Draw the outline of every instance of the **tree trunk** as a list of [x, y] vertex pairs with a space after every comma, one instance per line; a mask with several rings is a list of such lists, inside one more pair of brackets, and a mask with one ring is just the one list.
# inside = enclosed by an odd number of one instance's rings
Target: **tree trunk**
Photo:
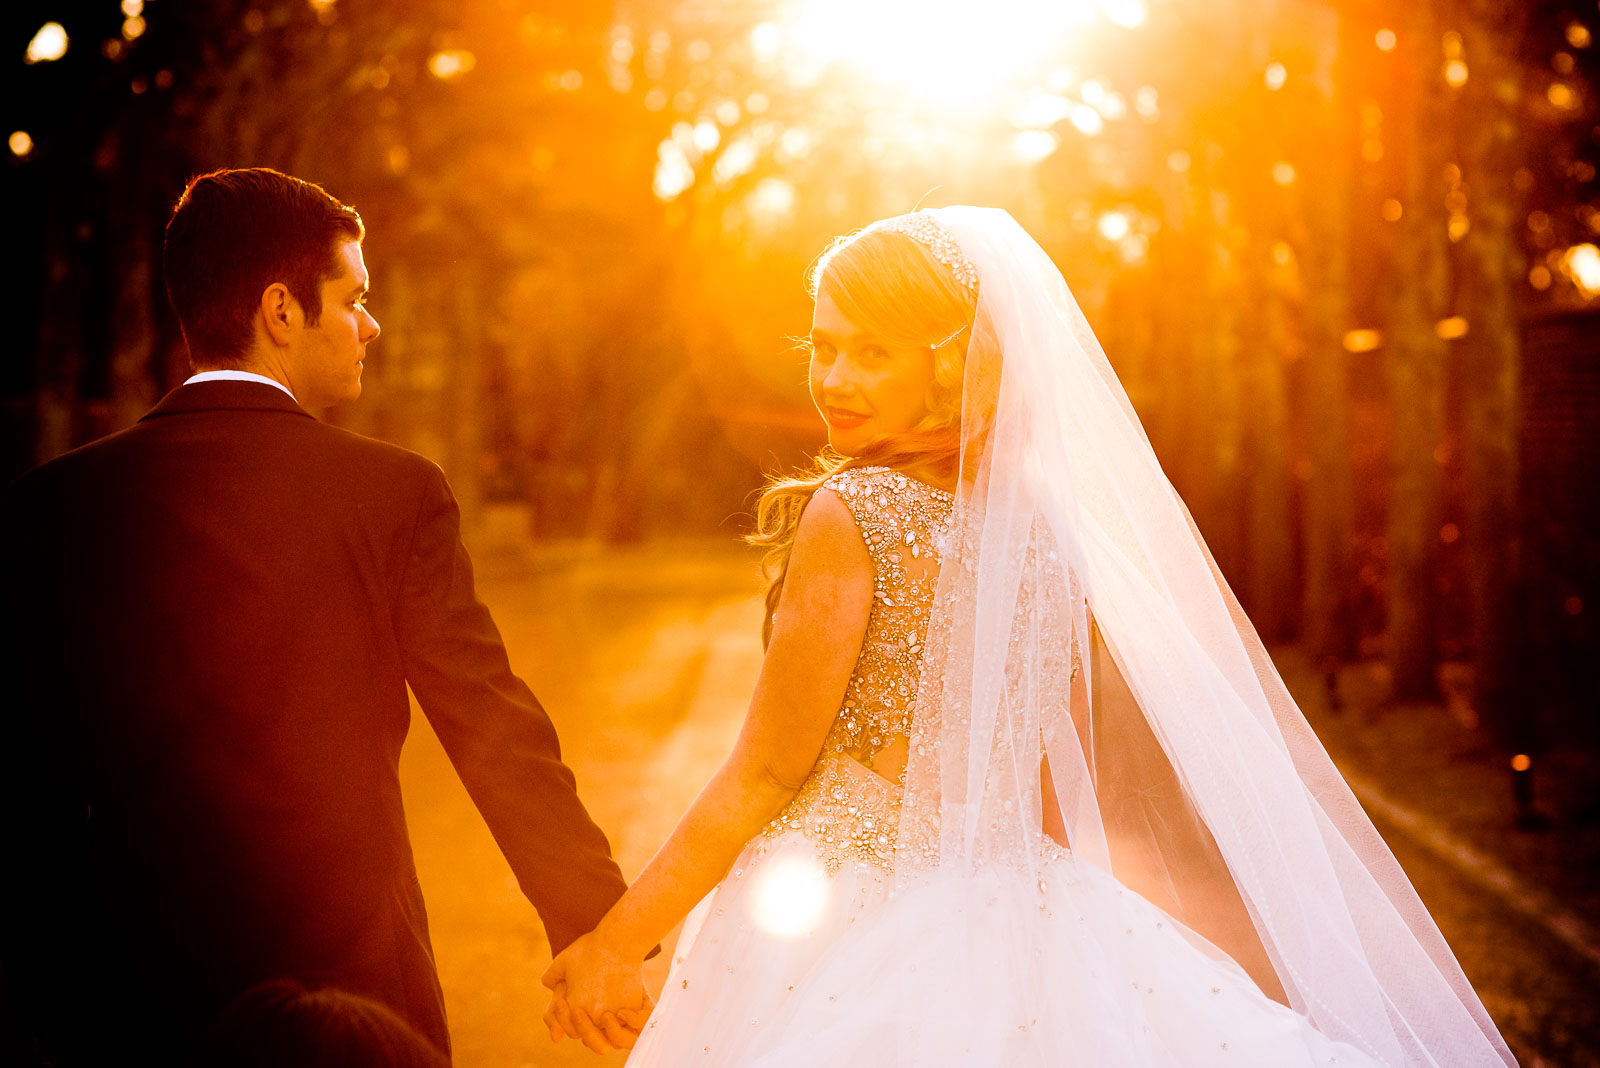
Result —
[[1241, 462], [1243, 433], [1240, 390], [1241, 292], [1237, 250], [1228, 244], [1228, 202], [1221, 196], [1201, 193], [1201, 203], [1216, 216], [1197, 226], [1196, 241], [1199, 258], [1196, 267], [1194, 330], [1173, 353], [1184, 379], [1179, 397], [1176, 439], [1181, 443], [1174, 479], [1225, 577], [1237, 583], [1246, 564]]
[[489, 416], [484, 407], [483, 381], [486, 338], [481, 300], [482, 279], [477, 271], [470, 272], [466, 284], [455, 287], [450, 299], [450, 314], [457, 326], [451, 360], [450, 383], [441, 399], [446, 407], [444, 415], [451, 426], [447, 466], [452, 487], [460, 508], [463, 530], [473, 532], [482, 513], [483, 495], [484, 425]]
[[1445, 347], [1436, 325], [1445, 306], [1446, 283], [1443, 162], [1439, 153], [1441, 76], [1440, 40], [1429, 4], [1421, 1], [1401, 15], [1399, 64], [1402, 74], [1389, 106], [1394, 119], [1390, 140], [1398, 160], [1398, 197], [1403, 209], [1393, 248], [1385, 359], [1393, 433], [1389, 511], [1388, 651], [1396, 700], [1432, 699], [1438, 695], [1434, 619], [1436, 549], [1440, 530], [1442, 479], [1437, 452], [1442, 440], [1445, 409]]
[[1521, 341], [1513, 292], [1525, 268], [1517, 237], [1521, 213], [1511, 177], [1519, 161], [1517, 103], [1522, 91], [1520, 64], [1503, 50], [1520, 37], [1521, 5], [1514, 0], [1473, 0], [1467, 5], [1471, 31], [1465, 42], [1471, 73], [1463, 103], [1469, 119], [1462, 124], [1462, 178], [1467, 188], [1471, 223], [1462, 248], [1462, 306], [1470, 316], [1469, 333], [1461, 343], [1464, 366], [1464, 448], [1467, 481], [1465, 539], [1476, 677], [1475, 705], [1499, 743], [1517, 751], [1530, 747], [1534, 711], [1520, 697], [1513, 646], [1519, 623], [1512, 606], [1519, 573], [1518, 507], [1518, 459]]
[[1267, 275], [1269, 263], [1252, 262], [1246, 291], [1249, 299], [1252, 344], [1241, 355], [1241, 394], [1249, 416], [1242, 421], [1245, 453], [1243, 492], [1245, 533], [1247, 549], [1241, 599], [1262, 639], [1270, 641], [1285, 640], [1293, 635], [1298, 597], [1295, 575], [1293, 518], [1289, 465], [1289, 416], [1285, 359], [1292, 344], [1285, 298]]
[[88, 300], [84, 279], [82, 241], [77, 232], [78, 222], [73, 209], [82, 190], [79, 185], [53, 191], [46, 201], [44, 283], [41, 294], [34, 404], [33, 464], [46, 462], [76, 446], [77, 416], [83, 371], [85, 338], [82, 325]]
[[1349, 280], [1350, 209], [1353, 181], [1351, 155], [1356, 149], [1348, 60], [1358, 31], [1348, 17], [1326, 12], [1321, 18], [1336, 23], [1314, 39], [1316, 66], [1313, 79], [1326, 121], [1317, 127], [1328, 137], [1328, 150], [1309, 157], [1300, 216], [1307, 229], [1301, 258], [1306, 294], [1304, 322], [1306, 350], [1301, 373], [1303, 422], [1309, 471], [1303, 485], [1304, 590], [1302, 639], [1309, 654], [1326, 670], [1355, 653], [1353, 594], [1356, 587], [1355, 571], [1347, 357], [1342, 338], [1350, 327]]
[[155, 381], [152, 364], [156, 341], [153, 300], [157, 298], [153, 275], [160, 260], [153, 240], [150, 220], [161, 198], [153, 193], [152, 163], [146, 130], [132, 114], [126, 121], [133, 129], [121, 135], [124, 156], [121, 180], [111, 192], [110, 218], [114, 290], [110, 339], [110, 388], [115, 429], [132, 425], [148, 411], [155, 398]]

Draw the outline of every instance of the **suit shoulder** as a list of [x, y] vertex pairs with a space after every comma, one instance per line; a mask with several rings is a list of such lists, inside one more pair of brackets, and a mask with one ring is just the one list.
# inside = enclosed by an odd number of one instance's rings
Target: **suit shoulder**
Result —
[[4, 487], [3, 498], [9, 502], [48, 492], [52, 486], [81, 477], [80, 473], [111, 462], [125, 447], [136, 428], [136, 424], [78, 446], [35, 466], [19, 475]]
[[434, 461], [409, 449], [330, 424], [318, 423], [318, 433], [326, 438], [328, 447], [342, 451], [371, 465], [424, 478], [442, 475], [442, 468]]
[[315, 434], [320, 440], [317, 445], [321, 463], [333, 465], [339, 472], [338, 478], [341, 484], [349, 485], [352, 480], [384, 493], [419, 502], [421, 506], [439, 505], [453, 497], [446, 475], [439, 464], [425, 456], [395, 444], [368, 437], [347, 429], [329, 424], [317, 423]]

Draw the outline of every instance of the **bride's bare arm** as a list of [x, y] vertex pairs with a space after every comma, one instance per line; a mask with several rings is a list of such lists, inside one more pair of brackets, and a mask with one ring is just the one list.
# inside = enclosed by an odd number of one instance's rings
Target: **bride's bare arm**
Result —
[[634, 976], [644, 955], [722, 879], [744, 846], [788, 804], [812, 769], [839, 708], [864, 635], [873, 595], [873, 564], [855, 523], [843, 502], [830, 490], [818, 490], [801, 519], [768, 650], [742, 730], [732, 751], [637, 880], [588, 937], [578, 940], [551, 968], [566, 980], [569, 1003], [589, 1011], [619, 1008], [612, 987], [617, 968], [630, 967]]

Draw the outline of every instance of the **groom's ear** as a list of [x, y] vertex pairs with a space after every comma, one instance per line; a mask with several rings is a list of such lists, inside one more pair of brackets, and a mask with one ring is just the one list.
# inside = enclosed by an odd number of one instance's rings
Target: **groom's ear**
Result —
[[280, 346], [290, 344], [292, 318], [298, 313], [298, 307], [285, 284], [276, 282], [270, 285], [262, 292], [258, 309], [268, 334], [274, 343]]

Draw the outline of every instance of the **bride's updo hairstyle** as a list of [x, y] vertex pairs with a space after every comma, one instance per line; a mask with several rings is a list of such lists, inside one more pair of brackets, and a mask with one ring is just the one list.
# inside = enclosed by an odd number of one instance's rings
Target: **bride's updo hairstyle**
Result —
[[763, 567], [769, 579], [762, 641], [769, 639], [800, 517], [815, 491], [832, 475], [852, 467], [882, 466], [954, 473], [958, 462], [963, 377], [977, 294], [967, 288], [917, 240], [892, 230], [869, 228], [836, 239], [818, 258], [808, 275], [808, 290], [814, 299], [825, 293], [851, 323], [893, 345], [932, 348], [935, 370], [925, 402], [927, 412], [910, 433], [873, 442], [857, 455], [847, 456], [825, 446], [810, 468], [795, 475], [774, 477], [762, 491], [755, 509], [755, 530], [745, 540], [766, 550]]

